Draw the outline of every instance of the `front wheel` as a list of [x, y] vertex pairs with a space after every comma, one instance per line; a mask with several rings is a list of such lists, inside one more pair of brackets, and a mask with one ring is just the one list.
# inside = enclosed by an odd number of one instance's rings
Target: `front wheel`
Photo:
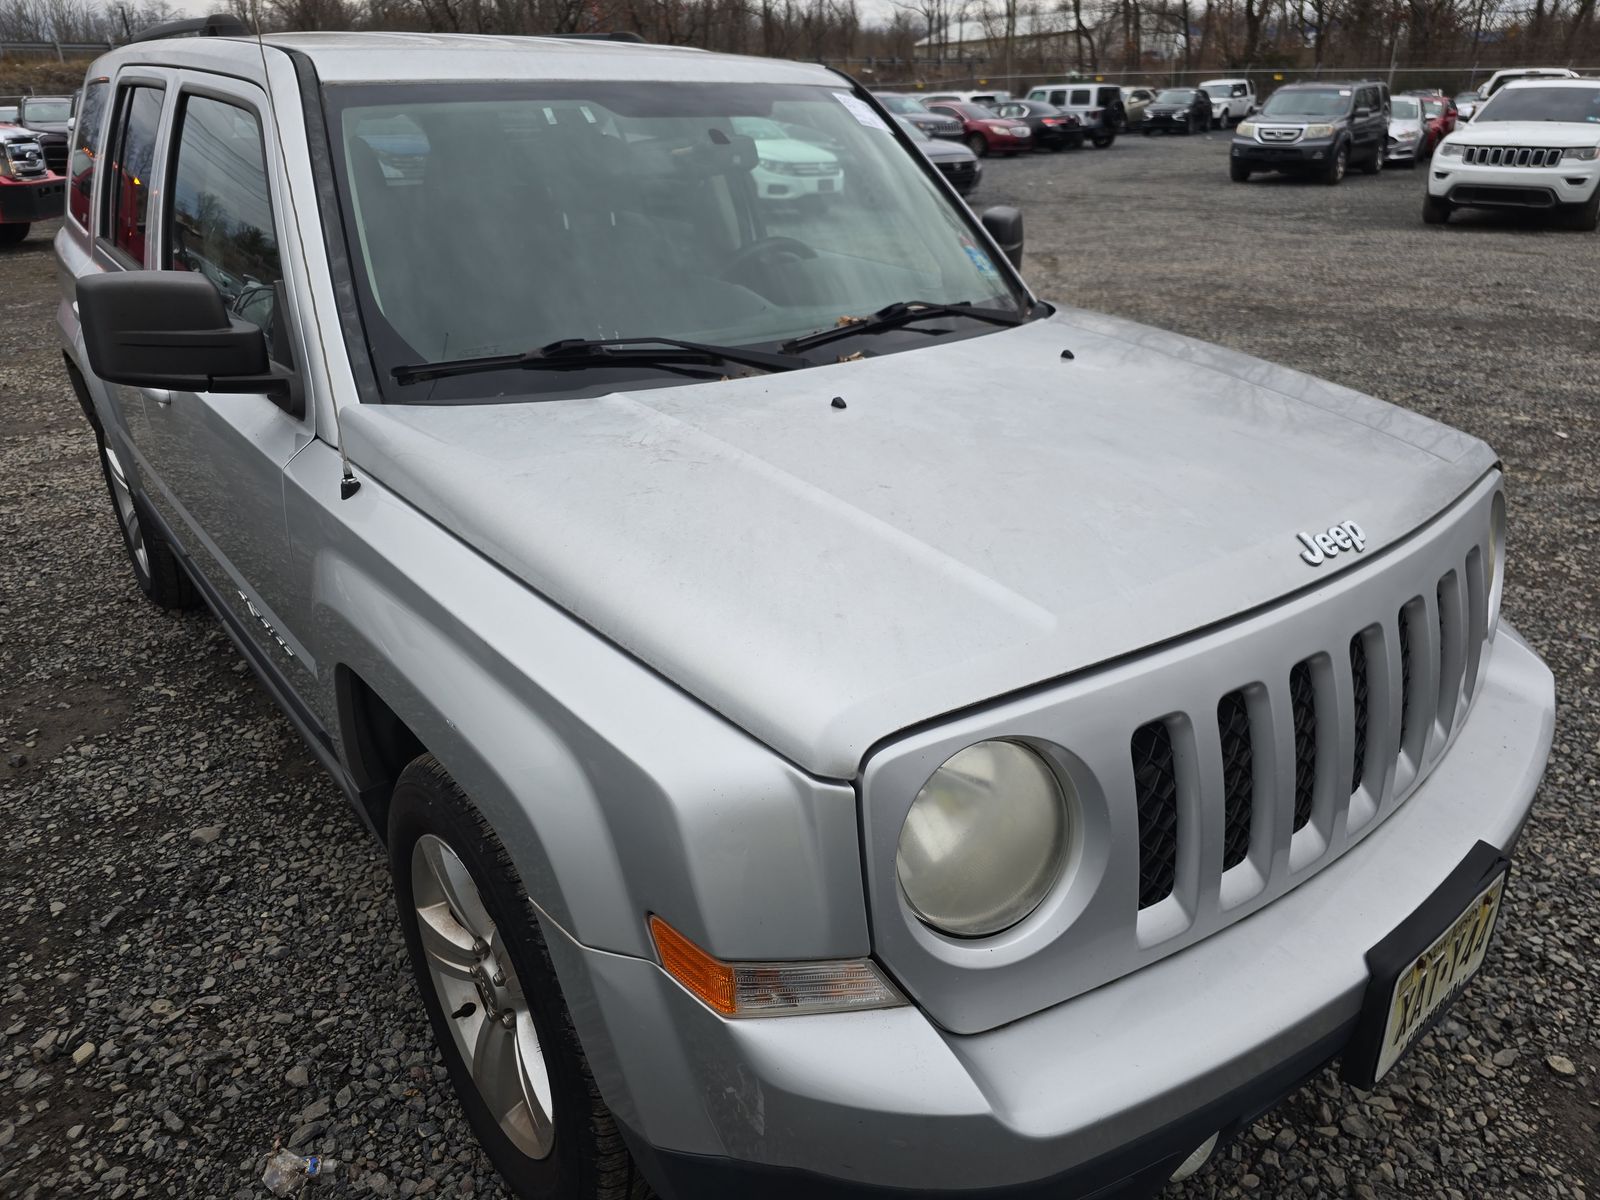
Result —
[[195, 608], [201, 603], [199, 594], [170, 544], [161, 536], [147, 516], [144, 504], [136, 494], [119, 455], [98, 429], [96, 435], [102, 472], [135, 581], [141, 592], [158, 607], [174, 611]]
[[1336, 186], [1342, 182], [1347, 171], [1349, 155], [1348, 146], [1342, 144], [1336, 151], [1334, 156], [1328, 163], [1323, 176], [1323, 182], [1331, 186]]
[[641, 1200], [649, 1191], [633, 1164], [611, 1114], [600, 1097], [577, 1036], [530, 900], [497, 834], [435, 759], [425, 755], [404, 768], [394, 789], [389, 818], [389, 857], [404, 937], [416, 979], [446, 1067], [472, 1129], [510, 1192], [521, 1200]]
[[966, 137], [966, 145], [978, 157], [986, 157], [989, 152], [988, 141], [983, 135], [974, 133]]
[[0, 224], [0, 246], [13, 245], [19, 244], [25, 240], [31, 228], [30, 223], [22, 223]]
[[1423, 206], [1423, 219], [1426, 224], [1438, 225], [1447, 223], [1454, 207], [1448, 199], [1430, 194], [1425, 194]]
[[1102, 133], [1093, 136], [1092, 143], [1096, 149], [1103, 149], [1111, 147], [1115, 140], [1115, 133]]
[[1230, 164], [1230, 177], [1233, 182], [1240, 183], [1248, 182], [1252, 173], [1250, 168], [1240, 163], [1235, 162]]
[[1600, 186], [1587, 202], [1571, 206], [1567, 214], [1567, 221], [1569, 228], [1586, 232], [1596, 230], [1600, 225]]
[[1384, 167], [1384, 150], [1380, 147], [1362, 167], [1363, 173], [1372, 176], [1380, 175]]

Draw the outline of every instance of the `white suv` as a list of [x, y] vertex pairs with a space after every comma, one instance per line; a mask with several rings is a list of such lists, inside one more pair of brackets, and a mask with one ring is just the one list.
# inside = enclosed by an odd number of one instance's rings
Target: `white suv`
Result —
[[1198, 86], [1211, 98], [1213, 113], [1213, 125], [1224, 129], [1241, 121], [1255, 112], [1257, 107], [1257, 99], [1253, 83], [1246, 78], [1220, 79], [1203, 82]]
[[1600, 79], [1543, 79], [1509, 83], [1481, 108], [1470, 124], [1458, 128], [1439, 145], [1429, 176], [1422, 217], [1429, 224], [1443, 224], [1457, 207], [1563, 209], [1574, 229], [1593, 230], [1600, 224]]

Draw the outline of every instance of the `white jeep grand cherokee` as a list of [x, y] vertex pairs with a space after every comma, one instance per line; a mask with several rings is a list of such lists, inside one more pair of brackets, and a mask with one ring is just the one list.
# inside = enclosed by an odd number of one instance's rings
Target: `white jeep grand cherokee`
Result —
[[1600, 223], [1600, 79], [1546, 79], [1508, 84], [1480, 109], [1471, 123], [1460, 127], [1439, 145], [1429, 176], [1422, 217], [1429, 224], [1443, 224], [1457, 207], [1562, 209], [1571, 227], [1592, 232]]

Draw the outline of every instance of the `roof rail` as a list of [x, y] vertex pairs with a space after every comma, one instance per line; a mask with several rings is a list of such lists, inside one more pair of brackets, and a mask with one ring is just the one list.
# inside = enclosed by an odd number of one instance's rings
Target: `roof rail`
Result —
[[224, 37], [254, 37], [253, 31], [233, 14], [217, 13], [204, 17], [178, 20], [155, 25], [142, 30], [129, 40], [133, 43], [185, 36], [201, 37], [215, 36]]
[[566, 40], [586, 40], [609, 41], [643, 44], [647, 41], [639, 33], [631, 31], [610, 31], [591, 33], [569, 33], [541, 35], [547, 37]]

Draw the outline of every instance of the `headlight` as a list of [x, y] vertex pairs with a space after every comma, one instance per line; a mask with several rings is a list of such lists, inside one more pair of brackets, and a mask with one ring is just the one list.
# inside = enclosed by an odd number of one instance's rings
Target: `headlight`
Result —
[[1325, 138], [1333, 136], [1335, 127], [1331, 124], [1313, 124], [1305, 127], [1302, 135], [1306, 138]]
[[1403, 130], [1395, 134], [1396, 140], [1403, 142], [1415, 141], [1419, 136], [1417, 132], [1412, 130]]
[[897, 877], [908, 903], [924, 922], [946, 933], [966, 937], [982, 937], [1002, 931], [1032, 913], [1055, 884], [1069, 853], [1073, 832], [1066, 785], [1034, 751], [1011, 741], [984, 741], [960, 751], [937, 769], [920, 790], [901, 829], [896, 862]]
[[1236, 131], [1239, 135], [1247, 137], [1253, 137], [1258, 127], [1257, 123], [1252, 121], [1245, 121], [1240, 123], [1236, 127]]
[[1463, 148], [1461, 144], [1454, 143], [1446, 141], [1438, 147], [1437, 153], [1443, 157], [1453, 157], [1458, 158], [1462, 156]]
[[1600, 144], [1594, 147], [1582, 148], [1570, 148], [1563, 151], [1562, 156], [1563, 161], [1568, 159], [1586, 161], [1593, 161], [1600, 157]]

